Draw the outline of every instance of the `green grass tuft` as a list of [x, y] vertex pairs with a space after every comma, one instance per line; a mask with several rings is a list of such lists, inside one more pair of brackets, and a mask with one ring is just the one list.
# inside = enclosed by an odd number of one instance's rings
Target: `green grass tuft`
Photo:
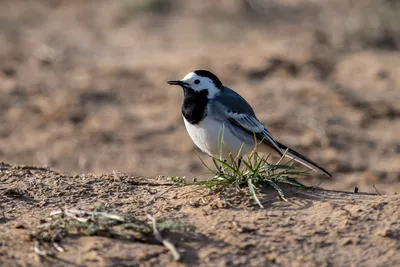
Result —
[[[206, 181], [201, 181], [189, 183], [188, 184], [204, 185], [209, 187], [210, 189], [227, 193], [231, 193], [233, 191], [242, 194], [244, 188], [248, 188], [248, 192], [254, 199], [257, 204], [262, 208], [263, 207], [256, 193], [263, 187], [269, 186], [276, 190], [280, 198], [286, 201], [286, 199], [282, 190], [279, 185], [284, 184], [304, 189], [311, 188], [299, 182], [295, 177], [305, 176], [309, 176], [309, 171], [299, 171], [293, 164], [293, 160], [286, 163], [281, 163], [284, 157], [279, 160], [277, 164], [272, 164], [268, 162], [268, 156], [260, 156], [257, 148], [244, 159], [240, 157], [233, 158], [231, 155], [229, 161], [216, 158], [213, 158], [213, 162], [215, 169], [214, 176], [210, 179]], [[211, 169], [207, 165], [206, 168]]]

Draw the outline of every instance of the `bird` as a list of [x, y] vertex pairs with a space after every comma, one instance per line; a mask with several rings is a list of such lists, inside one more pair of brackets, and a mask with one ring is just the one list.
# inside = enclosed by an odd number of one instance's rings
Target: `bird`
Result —
[[305, 156], [298, 152], [277, 141], [259, 120], [250, 104], [240, 95], [236, 92], [223, 84], [217, 76], [208, 70], [196, 70], [189, 73], [180, 80], [171, 80], [166, 82], [170, 85], [180, 86], [183, 90], [183, 103], [181, 107], [181, 111], [186, 129], [194, 144], [202, 151], [212, 157], [229, 160], [231, 155], [240, 157], [249, 153], [257, 146], [260, 152], [275, 154], [281, 157], [285, 156], [315, 171], [319, 171], [330, 177], [332, 176], [329, 172]]

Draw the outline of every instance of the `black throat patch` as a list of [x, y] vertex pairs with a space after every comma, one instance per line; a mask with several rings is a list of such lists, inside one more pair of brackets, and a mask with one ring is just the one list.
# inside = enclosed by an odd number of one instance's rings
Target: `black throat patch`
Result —
[[206, 115], [206, 108], [208, 101], [208, 90], [203, 90], [199, 92], [189, 89], [183, 87], [184, 93], [184, 99], [183, 104], [181, 110], [182, 114], [187, 121], [192, 124], [196, 124], [200, 122]]

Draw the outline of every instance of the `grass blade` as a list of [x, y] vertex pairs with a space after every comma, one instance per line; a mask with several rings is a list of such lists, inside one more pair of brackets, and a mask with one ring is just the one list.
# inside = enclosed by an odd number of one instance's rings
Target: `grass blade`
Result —
[[255, 187], [252, 182], [252, 179], [251, 178], [247, 180], [248, 184], [249, 190], [257, 204], [261, 207], [259, 208], [264, 208], [264, 207], [259, 200], [257, 196], [255, 191]]
[[277, 191], [280, 198], [285, 201], [288, 201], [285, 197], [283, 192], [281, 188], [275, 183], [271, 180], [266, 180], [267, 183]]
[[205, 163], [197, 152], [196, 150], [196, 153], [202, 164], [212, 173], [215, 172]]
[[236, 169], [230, 165], [228, 163], [217, 159], [218, 162], [226, 168], [231, 170], [232, 172], [236, 174], [240, 177], [241, 177], [241, 173]]
[[254, 170], [253, 169], [248, 162], [244, 161], [241, 162], [246, 166], [247, 170], [248, 170], [252, 173], [254, 174]]
[[217, 164], [219, 163], [217, 161], [219, 160], [217, 158], [213, 157], [212, 162], [213, 160], [214, 166], [215, 166], [217, 171], [220, 172], [221, 172], [221, 166]]
[[289, 184], [300, 188], [307, 189], [312, 188], [309, 186], [307, 186], [303, 184], [297, 180], [293, 178], [285, 176], [283, 177], [278, 181], [281, 183]]

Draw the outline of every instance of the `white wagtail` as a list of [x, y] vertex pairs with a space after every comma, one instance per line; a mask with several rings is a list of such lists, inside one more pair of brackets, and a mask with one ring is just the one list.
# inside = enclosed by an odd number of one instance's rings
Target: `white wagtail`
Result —
[[284, 155], [314, 170], [317, 169], [321, 171], [326, 175], [331, 176], [329, 172], [301, 154], [276, 141], [265, 127], [257, 118], [252, 108], [243, 97], [231, 89], [223, 85], [219, 78], [211, 72], [204, 70], [197, 70], [188, 74], [181, 80], [168, 81], [168, 84], [181, 86], [183, 88], [184, 96], [183, 104], [181, 110], [186, 128], [191, 138], [198, 148], [209, 155], [213, 157], [229, 159], [229, 153], [233, 156], [249, 154], [258, 144], [260, 151], [271, 153], [276, 153], [280, 156]]

